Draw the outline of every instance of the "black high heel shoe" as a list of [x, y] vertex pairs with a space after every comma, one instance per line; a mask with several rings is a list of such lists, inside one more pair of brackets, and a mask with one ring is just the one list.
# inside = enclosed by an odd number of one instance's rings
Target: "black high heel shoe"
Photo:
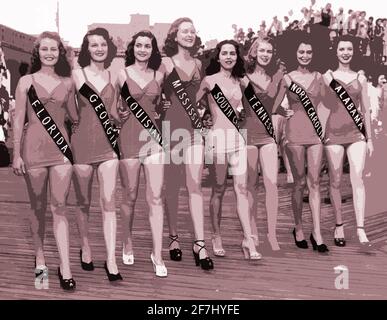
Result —
[[[212, 259], [207, 256], [206, 258], [202, 259], [201, 260], [199, 255], [201, 250], [204, 249], [206, 250], [204, 242], [204, 240], [196, 240], [195, 242], [194, 240], [194, 245], [196, 245], [200, 248], [198, 252], [197, 253], [194, 251], [194, 247], [192, 250], [195, 261], [196, 266], [200, 266], [203, 270], [209, 270], [214, 269], [214, 265]], [[203, 242], [203, 245], [199, 244], [199, 242]]]
[[308, 249], [308, 244], [306, 240], [305, 239], [301, 241], [297, 241], [296, 236], [296, 230], [294, 227], [293, 234], [295, 243], [298, 248], [304, 249]]
[[73, 278], [67, 279], [63, 279], [63, 277], [60, 270], [60, 267], [58, 267], [58, 276], [60, 281], [60, 285], [62, 289], [69, 291], [71, 291], [75, 290], [76, 287], [76, 283], [74, 279]]
[[[346, 243], [345, 238], [336, 238], [335, 236], [334, 241], [335, 245], [339, 247], [345, 247], [346, 245]], [[344, 224], [343, 223], [341, 224], [336, 224], [336, 229], [340, 227], [343, 227]]]
[[[170, 259], [174, 261], [181, 261], [182, 259], [182, 253], [181, 249], [177, 248], [170, 250], [169, 251], [170, 255]], [[170, 241], [169, 248], [173, 242], [175, 242], [179, 243], [178, 239], [178, 235], [172, 236], [173, 235], [169, 235], [169, 238], [172, 240]]]
[[114, 274], [110, 273], [107, 266], [107, 262], [105, 260], [104, 267], [104, 268], [108, 277], [108, 279], [111, 283], [112, 282], [120, 280], [123, 280], [122, 275], [121, 277], [120, 273]]
[[92, 271], [94, 270], [94, 266], [92, 261], [88, 263], [82, 261], [82, 250], [80, 250], [80, 256], [81, 266], [83, 270], [88, 271]]
[[324, 253], [329, 252], [329, 251], [328, 247], [324, 244], [318, 245], [313, 236], [313, 234], [310, 235], [310, 240], [312, 244], [313, 248], [314, 251], [318, 251], [320, 253]]

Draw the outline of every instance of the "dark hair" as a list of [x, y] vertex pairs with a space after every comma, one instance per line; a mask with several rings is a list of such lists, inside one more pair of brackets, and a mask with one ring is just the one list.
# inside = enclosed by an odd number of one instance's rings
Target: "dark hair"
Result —
[[246, 59], [246, 67], [247, 73], [252, 74], [255, 70], [256, 66], [258, 63], [256, 57], [257, 59], [257, 52], [258, 48], [261, 43], [267, 43], [271, 45], [273, 49], [273, 55], [269, 64], [268, 65], [264, 67], [266, 73], [270, 76], [274, 75], [277, 71], [278, 70], [277, 59], [277, 53], [276, 48], [274, 44], [273, 39], [269, 38], [263, 38], [265, 39], [257, 38], [253, 43], [250, 48], [247, 54]]
[[108, 54], [106, 59], [104, 62], [104, 67], [107, 68], [110, 66], [112, 61], [116, 55], [117, 51], [117, 47], [113, 42], [107, 30], [99, 27], [88, 31], [84, 37], [78, 59], [78, 64], [83, 68], [90, 65], [91, 59], [90, 53], [88, 49], [89, 43], [88, 37], [94, 35], [102, 36], [106, 40], [108, 47]]
[[219, 60], [219, 56], [223, 45], [230, 44], [234, 46], [236, 50], [237, 58], [236, 63], [232, 70], [232, 76], [236, 78], [243, 78], [246, 72], [244, 66], [244, 62], [240, 54], [239, 44], [236, 41], [232, 40], [225, 40], [217, 44], [214, 57], [211, 60], [209, 65], [206, 69], [206, 75], [212, 75], [217, 73], [221, 70], [221, 66]]
[[317, 67], [317, 64], [318, 60], [316, 47], [317, 47], [316, 43], [313, 38], [309, 35], [305, 33], [300, 33], [302, 34], [299, 34], [294, 44], [295, 44], [294, 48], [291, 53], [293, 56], [291, 60], [292, 61], [294, 61], [294, 68], [289, 69], [296, 69], [299, 65], [299, 63], [297, 59], [297, 51], [301, 44], [309, 45], [312, 47], [313, 55], [312, 60], [308, 66], [307, 67], [311, 72], [316, 71]]
[[47, 38], [57, 41], [59, 51], [59, 55], [58, 60], [54, 67], [54, 72], [59, 76], [66, 77], [70, 77], [71, 73], [71, 67], [66, 56], [66, 50], [58, 34], [54, 32], [45, 31], [39, 35], [35, 42], [34, 41], [34, 46], [32, 51], [31, 62], [31, 68], [30, 73], [34, 73], [40, 70], [42, 66], [41, 67], [41, 62], [39, 54], [39, 50], [42, 39]]
[[[185, 22], [194, 23], [191, 19], [186, 17], [182, 17], [174, 21], [171, 26], [167, 34], [167, 36], [164, 44], [163, 51], [164, 52], [166, 56], [171, 57], [177, 54], [178, 52], [178, 44], [176, 40], [175, 39], [177, 35], [178, 29], [181, 24]], [[188, 49], [192, 57], [193, 56], [198, 52], [198, 51], [202, 43], [200, 37], [196, 35], [195, 43], [194, 43], [193, 47]]]
[[[363, 68], [362, 63], [361, 55], [360, 52], [358, 39], [353, 36], [349, 35], [344, 35], [339, 37], [334, 41], [333, 52], [335, 56], [336, 56], [339, 43], [342, 42], [351, 42], [353, 45], [353, 55], [352, 59], [350, 63], [350, 66], [352, 70], [357, 72]], [[339, 64], [338, 60], [336, 58], [336, 64], [333, 68], [338, 68]]]
[[152, 48], [152, 52], [150, 57], [148, 61], [148, 68], [155, 70], [155, 71], [158, 70], [161, 64], [161, 55], [159, 51], [157, 41], [155, 37], [150, 31], [144, 30], [135, 34], [132, 38], [131, 42], [128, 44], [127, 49], [125, 53], [126, 56], [125, 61], [125, 66], [127, 66], [131, 65], [135, 63], [134, 48], [136, 41], [138, 37], [147, 37], [151, 40]]

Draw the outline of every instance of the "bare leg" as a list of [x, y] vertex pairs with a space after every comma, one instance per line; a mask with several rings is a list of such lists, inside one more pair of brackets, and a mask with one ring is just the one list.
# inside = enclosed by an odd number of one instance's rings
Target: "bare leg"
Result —
[[[340, 145], [330, 145], [325, 147], [326, 155], [329, 169], [330, 189], [329, 188], [331, 201], [336, 217], [336, 224], [341, 225], [343, 222], [342, 218], [341, 205], [341, 193], [340, 189], [341, 185], [343, 169], [344, 147]], [[335, 234], [335, 238], [345, 239], [344, 229], [344, 227], [336, 228]]]
[[292, 169], [292, 173], [294, 180], [294, 185], [292, 193], [292, 203], [294, 218], [295, 220], [296, 238], [297, 241], [301, 241], [305, 239], [303, 232], [302, 219], [303, 197], [304, 190], [306, 185], [305, 172], [305, 146], [287, 145], [286, 147], [286, 151], [288, 156], [289, 162]]
[[314, 145], [307, 148], [307, 165], [308, 167], [307, 182], [309, 190], [309, 203], [312, 215], [313, 221], [313, 235], [318, 245], [323, 244], [321, 233], [320, 222], [321, 204], [320, 185], [320, 177], [323, 149], [323, 145]]
[[58, 249], [60, 260], [60, 267], [61, 273], [64, 279], [68, 279], [72, 278], [70, 267], [69, 250], [69, 226], [66, 214], [66, 202], [71, 182], [72, 174], [72, 165], [60, 165], [49, 168], [49, 175], [51, 194], [51, 203], [50, 205], [53, 216], [53, 229]]
[[80, 235], [80, 239], [82, 252], [82, 261], [89, 264], [92, 260], [91, 255], [91, 250], [88, 237], [88, 224], [90, 212], [91, 198], [93, 175], [93, 167], [90, 165], [73, 165], [74, 179], [74, 187], [78, 206], [76, 210], [76, 215], [78, 230]]
[[354, 208], [356, 216], [357, 226], [358, 227], [357, 232], [359, 239], [360, 243], [370, 243], [367, 237], [364, 229], [365, 205], [365, 190], [363, 178], [363, 173], [365, 165], [366, 154], [367, 146], [364, 141], [360, 141], [352, 144], [348, 147], [347, 152], [349, 162], [350, 166], [350, 178], [352, 187]]
[[141, 168], [141, 163], [139, 159], [124, 159], [120, 161], [119, 169], [121, 180], [123, 187], [123, 196], [120, 213], [122, 221], [122, 234], [123, 252], [127, 255], [133, 255], [132, 230], [134, 218], [134, 214], [135, 204], [137, 198], [138, 192], [140, 170]]
[[277, 184], [278, 178], [278, 165], [277, 158], [278, 150], [276, 144], [267, 144], [269, 145], [262, 146], [260, 150], [260, 164], [261, 164], [266, 197], [265, 202], [267, 215], [268, 227], [268, 239], [273, 250], [275, 251], [280, 250], [277, 239], [276, 235], [276, 231], [278, 211], [278, 188]]
[[45, 215], [47, 208], [47, 192], [48, 172], [47, 168], [42, 168], [40, 169], [31, 169], [26, 172], [25, 179], [30, 199], [32, 212], [28, 216], [30, 223], [31, 230], [35, 253], [35, 258], [36, 266], [45, 266], [45, 260], [43, 247], [45, 231]]
[[247, 157], [248, 175], [247, 179], [248, 189], [248, 195], [250, 215], [250, 220], [252, 236], [255, 241], [255, 245], [258, 246], [259, 242], [257, 226], [256, 222], [257, 218], [257, 207], [258, 185], [258, 170], [259, 150], [257, 146], [247, 146]]
[[163, 214], [164, 216], [161, 194], [164, 177], [163, 156], [164, 158], [163, 152], [158, 154], [155, 154], [145, 159], [144, 164], [144, 168], [146, 180], [146, 195], [150, 210], [149, 215], [149, 219], [152, 233], [153, 245], [153, 253], [156, 264], [163, 264], [162, 253], [163, 220]]
[[118, 273], [115, 254], [117, 221], [116, 220], [115, 195], [116, 187], [116, 181], [119, 164], [119, 160], [113, 159], [100, 164], [97, 171], [100, 193], [100, 204], [102, 212], [104, 237], [107, 251], [107, 267], [110, 273], [114, 274]]

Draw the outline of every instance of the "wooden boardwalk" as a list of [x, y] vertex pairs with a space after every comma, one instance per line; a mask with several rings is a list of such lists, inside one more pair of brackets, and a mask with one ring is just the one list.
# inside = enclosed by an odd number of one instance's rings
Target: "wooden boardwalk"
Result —
[[[362, 252], [357, 242], [352, 201], [342, 204], [348, 245], [345, 249], [333, 246], [334, 215], [330, 206], [322, 204], [322, 228], [323, 236], [331, 251], [326, 257], [310, 250], [302, 250], [295, 247], [291, 233], [293, 222], [290, 203], [290, 186], [284, 183], [285, 175], [280, 175], [279, 188], [280, 199], [279, 206], [278, 238], [282, 249], [281, 254], [272, 254], [265, 242], [266, 216], [263, 205], [264, 189], [259, 187], [259, 231], [261, 242], [259, 250], [264, 256], [263, 260], [254, 263], [244, 260], [241, 250], [242, 232], [235, 210], [235, 197], [230, 186], [224, 198], [224, 216], [222, 227], [227, 258], [214, 258], [215, 270], [207, 272], [195, 266], [191, 251], [191, 222], [187, 205], [187, 194], [184, 188], [179, 195], [179, 224], [183, 261], [179, 262], [170, 261], [167, 248], [168, 238], [166, 223], [164, 229], [164, 249], [163, 254], [169, 274], [165, 279], [156, 278], [149, 258], [152, 244], [143, 185], [141, 182], [134, 226], [134, 242], [135, 262], [134, 266], [124, 266], [121, 262], [120, 228], [117, 240], [117, 262], [124, 281], [117, 285], [110, 284], [103, 268], [105, 253], [100, 210], [97, 201], [97, 185], [93, 184], [93, 197], [91, 211], [90, 235], [94, 261], [96, 268], [92, 273], [81, 270], [79, 259], [79, 244], [74, 209], [75, 201], [73, 188], [69, 197], [69, 216], [71, 235], [71, 259], [73, 275], [77, 282], [77, 290], [73, 293], [64, 292], [60, 287], [56, 272], [58, 264], [58, 255], [52, 229], [52, 217], [48, 211], [45, 247], [46, 258], [49, 269], [49, 290], [38, 290], [34, 288], [33, 253], [28, 222], [26, 217], [29, 212], [29, 202], [23, 178], [14, 176], [10, 168], [1, 168], [0, 173], [1, 187], [0, 200], [0, 299], [193, 299], [332, 299], [387, 299], [387, 285], [387, 217], [385, 213], [373, 214], [366, 217], [366, 227], [370, 240], [376, 244], [371, 252]], [[349, 268], [349, 290], [337, 290], [334, 286], [336, 275], [333, 268], [343, 264]], [[204, 187], [206, 215], [206, 241], [210, 244], [209, 220], [208, 211], [210, 188]], [[305, 225], [305, 234], [309, 235], [312, 226], [309, 208], [306, 204], [304, 209]], [[327, 176], [321, 183], [322, 194], [326, 194]], [[121, 188], [117, 193], [117, 207], [121, 201]], [[348, 186], [344, 183], [343, 194], [350, 194]]]

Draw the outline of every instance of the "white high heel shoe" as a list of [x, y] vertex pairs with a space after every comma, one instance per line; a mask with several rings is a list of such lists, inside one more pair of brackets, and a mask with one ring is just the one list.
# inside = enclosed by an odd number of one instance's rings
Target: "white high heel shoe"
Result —
[[156, 264], [153, 253], [151, 255], [151, 259], [154, 271], [157, 277], [167, 277], [167, 269], [164, 263], [161, 265]]
[[126, 255], [123, 248], [122, 256], [123, 264], [128, 265], [133, 265], [134, 263], [134, 255], [133, 253], [128, 255], [127, 253]]

